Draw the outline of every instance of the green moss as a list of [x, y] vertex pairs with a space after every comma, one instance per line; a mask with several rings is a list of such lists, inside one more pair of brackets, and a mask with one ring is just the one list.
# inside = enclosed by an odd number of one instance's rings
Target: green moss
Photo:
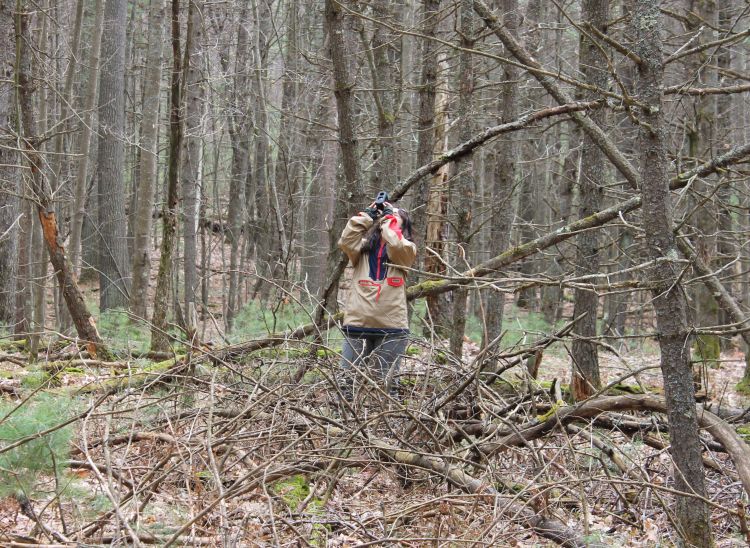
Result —
[[137, 387], [153, 379], [159, 374], [164, 373], [174, 366], [179, 359], [173, 358], [145, 366], [132, 374], [116, 378], [111, 378], [97, 383], [93, 383], [82, 387], [77, 391], [80, 393], [89, 393], [99, 391], [117, 391], [126, 388], [132, 388]]
[[748, 379], [742, 379], [735, 387], [735, 389], [740, 393], [746, 395], [750, 395], [750, 380]]
[[0, 350], [7, 351], [22, 351], [27, 350], [28, 342], [26, 339], [22, 339], [18, 340], [0, 340]]
[[696, 338], [693, 347], [693, 361], [703, 363], [712, 368], [717, 368], [720, 363], [720, 355], [721, 347], [719, 337], [715, 335], [705, 334], [699, 334]]
[[645, 394], [645, 392], [640, 386], [621, 383], [618, 383], [610, 388], [608, 391], [611, 394]]
[[437, 364], [444, 365], [448, 363], [448, 357], [447, 353], [439, 350], [437, 350], [434, 354], [434, 359]]
[[411, 356], [415, 356], [420, 354], [422, 349], [418, 346], [409, 346], [406, 351], [406, 355]]
[[567, 405], [563, 400], [559, 400], [552, 405], [551, 409], [547, 412], [541, 415], [537, 416], [538, 422], [545, 422], [556, 415], [559, 409]]
[[427, 280], [422, 282], [417, 285], [413, 286], [407, 290], [407, 297], [413, 298], [414, 295], [421, 294], [429, 293], [434, 290], [439, 288], [446, 284], [446, 282], [442, 280]]
[[750, 427], [746, 426], [741, 426], [736, 428], [737, 435], [738, 433], [746, 443], [750, 443]]
[[274, 492], [278, 494], [291, 509], [295, 509], [310, 493], [310, 487], [304, 475], [299, 474], [277, 482], [273, 485]]
[[54, 386], [59, 386], [59, 381], [48, 372], [43, 370], [34, 370], [28, 372], [21, 380], [22, 387], [33, 390], [45, 385]]

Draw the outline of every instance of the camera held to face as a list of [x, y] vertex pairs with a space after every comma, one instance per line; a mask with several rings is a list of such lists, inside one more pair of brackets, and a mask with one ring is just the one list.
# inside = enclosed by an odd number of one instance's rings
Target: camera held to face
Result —
[[387, 191], [380, 191], [377, 196], [374, 203], [376, 208], [382, 212], [385, 208], [385, 204], [389, 201], [389, 195]]

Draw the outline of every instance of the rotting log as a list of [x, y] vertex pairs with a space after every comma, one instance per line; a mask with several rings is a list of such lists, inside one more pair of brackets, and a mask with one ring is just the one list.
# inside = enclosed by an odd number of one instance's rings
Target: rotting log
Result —
[[135, 372], [92, 382], [75, 390], [75, 393], [82, 394], [98, 392], [109, 393], [114, 393], [124, 389], [140, 387], [150, 381], [160, 380], [164, 380], [177, 373], [187, 364], [179, 359], [172, 358], [164, 361], [155, 363], [151, 365], [137, 368]]

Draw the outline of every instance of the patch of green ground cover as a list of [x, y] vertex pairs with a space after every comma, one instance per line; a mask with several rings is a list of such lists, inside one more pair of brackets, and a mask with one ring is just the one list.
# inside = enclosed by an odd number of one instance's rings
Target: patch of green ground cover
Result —
[[128, 353], [137, 352], [148, 352], [150, 343], [150, 329], [147, 323], [133, 320], [132, 316], [122, 309], [112, 309], [100, 314], [97, 325], [100, 334], [115, 353], [124, 352]]
[[[279, 495], [288, 507], [293, 511], [305, 500], [310, 496], [310, 486], [305, 475], [298, 474], [276, 482], [272, 486], [274, 492]], [[327, 542], [329, 534], [331, 530], [330, 526], [319, 523], [313, 523], [310, 535], [310, 543], [316, 546], [325, 546]], [[306, 512], [313, 515], [320, 515], [323, 511], [323, 500], [317, 497], [313, 497], [308, 503], [306, 507]]]
[[[28, 498], [35, 492], [43, 475], [58, 475], [63, 471], [70, 452], [70, 444], [74, 431], [72, 424], [55, 430], [68, 416], [75, 414], [78, 403], [72, 398], [40, 393], [19, 405], [0, 402], [0, 449], [8, 447], [21, 440], [29, 440], [24, 443], [0, 454], [0, 497], [21, 493]], [[55, 429], [43, 435], [40, 433]]]
[[49, 371], [42, 367], [35, 366], [27, 370], [26, 374], [21, 379], [21, 386], [26, 389], [35, 390], [41, 387], [50, 388], [54, 388], [60, 386], [60, 382], [56, 374]]
[[230, 343], [237, 343], [274, 333], [282, 332], [289, 329], [293, 329], [312, 322], [310, 313], [294, 302], [282, 306], [275, 310], [257, 301], [250, 301], [241, 309], [234, 322], [234, 328], [229, 337]]

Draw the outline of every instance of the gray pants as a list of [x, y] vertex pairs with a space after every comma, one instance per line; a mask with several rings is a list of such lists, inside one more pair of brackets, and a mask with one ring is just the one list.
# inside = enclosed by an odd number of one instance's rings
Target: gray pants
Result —
[[345, 335], [342, 353], [341, 365], [343, 374], [339, 380], [339, 384], [342, 391], [347, 398], [351, 398], [353, 391], [353, 382], [356, 370], [364, 367], [369, 361], [370, 368], [384, 384], [386, 391], [395, 392], [393, 388], [393, 379], [398, 373], [400, 363], [408, 343], [408, 333], [394, 333], [392, 334], [363, 334], [355, 336]]

